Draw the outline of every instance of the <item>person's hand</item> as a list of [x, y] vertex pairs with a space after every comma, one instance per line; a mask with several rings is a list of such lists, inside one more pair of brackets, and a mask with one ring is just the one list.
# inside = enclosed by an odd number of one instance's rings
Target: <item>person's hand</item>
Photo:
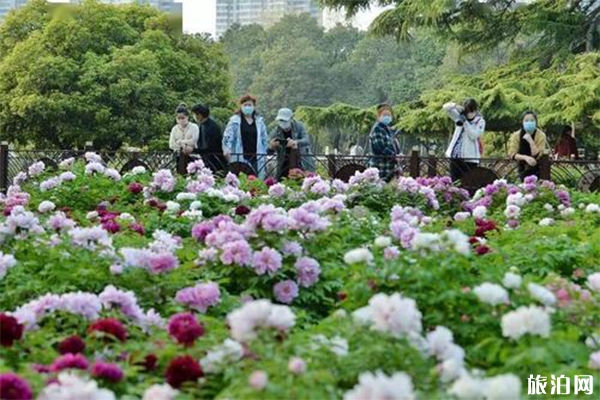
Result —
[[537, 165], [537, 160], [534, 158], [530, 156], [526, 156], [525, 161], [529, 166], [533, 167]]
[[222, 153], [224, 154], [223, 155], [228, 162], [231, 160], [231, 152], [227, 151]]
[[271, 139], [269, 143], [269, 146], [271, 150], [274, 150], [278, 148], [279, 146], [279, 141], [276, 139]]
[[290, 148], [297, 149], [298, 147], [298, 145], [296, 141], [292, 139], [287, 139], [287, 147]]
[[193, 151], [193, 147], [189, 146], [184, 146], [183, 149], [183, 153], [187, 155], [191, 154]]
[[533, 140], [532, 136], [528, 133], [526, 133], [523, 137], [523, 139], [529, 142], [531, 142]]

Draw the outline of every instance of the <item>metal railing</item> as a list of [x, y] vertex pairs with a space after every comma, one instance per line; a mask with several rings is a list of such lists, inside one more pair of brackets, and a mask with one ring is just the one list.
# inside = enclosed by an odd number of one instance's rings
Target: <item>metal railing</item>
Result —
[[[358, 171], [363, 171], [370, 166], [373, 155], [356, 156], [332, 154], [299, 155], [298, 151], [294, 150], [286, 154], [286, 159], [279, 158], [277, 154], [249, 155], [235, 154], [230, 156], [235, 162], [229, 162], [218, 154], [179, 156], [170, 151], [96, 151], [102, 158], [105, 165], [124, 173], [140, 165], [152, 172], [162, 169], [169, 169], [180, 174], [186, 174], [187, 164], [194, 159], [202, 158], [207, 166], [217, 174], [223, 176], [228, 172], [252, 174], [262, 177], [275, 177], [285, 171], [309, 165], [307, 169], [329, 178], [347, 181]], [[568, 187], [586, 191], [600, 191], [600, 161], [564, 160], [551, 160], [548, 154], [544, 154], [539, 160], [539, 177]], [[95, 151], [89, 146], [82, 150], [10, 150], [8, 143], [4, 142], [0, 144], [0, 190], [5, 191], [19, 172], [26, 171], [31, 164], [42, 160], [48, 169], [57, 169], [60, 162], [70, 157], [83, 158], [86, 151]], [[513, 182], [519, 181], [517, 161], [505, 158], [484, 158], [478, 160], [479, 164], [477, 168], [466, 171], [461, 181], [461, 185], [470, 190], [475, 190], [501, 178]], [[394, 163], [398, 175], [417, 177], [427, 177], [450, 175], [450, 159], [433, 155], [422, 156], [416, 148], [409, 156], [379, 157], [379, 161], [387, 158], [390, 163]]]

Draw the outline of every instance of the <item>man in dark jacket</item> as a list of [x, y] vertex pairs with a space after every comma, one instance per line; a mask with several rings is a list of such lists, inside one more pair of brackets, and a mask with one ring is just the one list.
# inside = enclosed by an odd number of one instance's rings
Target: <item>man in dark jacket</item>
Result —
[[209, 168], [215, 173], [225, 170], [227, 166], [227, 162], [223, 155], [222, 144], [222, 131], [218, 124], [210, 117], [210, 111], [209, 107], [201, 104], [197, 104], [192, 107], [192, 111], [199, 125], [200, 129], [196, 152], [201, 156], [204, 163]]
[[[311, 147], [310, 138], [303, 124], [293, 118], [293, 111], [287, 108], [281, 108], [276, 116], [277, 128], [270, 134], [269, 149], [277, 152], [277, 180], [288, 176], [290, 169], [299, 168], [305, 171], [314, 171], [314, 161], [311, 152]], [[292, 152], [296, 152], [296, 157], [292, 157]], [[297, 165], [291, 165], [295, 160], [297, 161]]]

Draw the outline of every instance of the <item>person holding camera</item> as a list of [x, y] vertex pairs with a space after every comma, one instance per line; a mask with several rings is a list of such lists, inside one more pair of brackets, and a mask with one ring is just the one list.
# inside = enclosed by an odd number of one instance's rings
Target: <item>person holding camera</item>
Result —
[[539, 166], [538, 162], [548, 145], [546, 136], [544, 132], [538, 128], [538, 115], [533, 111], [526, 111], [521, 117], [522, 126], [520, 130], [512, 134], [509, 140], [508, 149], [508, 155], [514, 160], [518, 161], [518, 170], [519, 176], [522, 181], [528, 176], [534, 175], [539, 177]]
[[[290, 169], [299, 168], [305, 171], [313, 171], [314, 169], [310, 152], [310, 138], [306, 131], [305, 126], [299, 121], [293, 118], [293, 111], [287, 108], [283, 108], [278, 111], [276, 119], [277, 126], [270, 136], [269, 146], [269, 150], [277, 152], [277, 168], [276, 179], [278, 180], [289, 175]], [[292, 151], [297, 151], [298, 155], [299, 165], [290, 165]]]
[[453, 181], [461, 180], [464, 174], [479, 165], [479, 159], [481, 158], [482, 150], [481, 138], [485, 130], [485, 121], [483, 117], [479, 112], [479, 106], [475, 99], [469, 98], [464, 101], [462, 106], [452, 102], [444, 104], [443, 108], [455, 123], [455, 129], [450, 144], [445, 153], [446, 157], [450, 158], [450, 173]]

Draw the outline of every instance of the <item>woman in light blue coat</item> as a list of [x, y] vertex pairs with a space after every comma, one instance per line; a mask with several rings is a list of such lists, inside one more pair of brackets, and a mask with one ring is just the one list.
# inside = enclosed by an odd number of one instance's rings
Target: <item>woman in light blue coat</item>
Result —
[[268, 146], [268, 131], [263, 117], [256, 113], [256, 98], [249, 95], [244, 95], [239, 102], [240, 108], [237, 113], [232, 116], [229, 121], [223, 135], [223, 153], [230, 163], [244, 163], [251, 167], [259, 178], [264, 179], [266, 176], [266, 166]]

